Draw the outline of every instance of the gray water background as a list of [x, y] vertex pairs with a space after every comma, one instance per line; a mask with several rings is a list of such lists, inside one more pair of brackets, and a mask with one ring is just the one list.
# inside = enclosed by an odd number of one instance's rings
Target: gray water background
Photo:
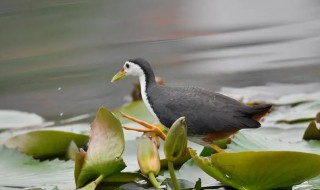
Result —
[[292, 0], [280, 1], [276, 0], [262, 1], [223, 1], [203, 0], [199, 1], [183, 0], [164, 1], [148, 0], [94, 1], [58, 0], [0, 0], [0, 109], [7, 109], [33, 112], [52, 120], [58, 120], [96, 111], [102, 105], [112, 109], [125, 103], [124, 97], [130, 94], [133, 82], [138, 80], [132, 78], [113, 84], [109, 83], [111, 79], [128, 58], [143, 57], [150, 61], [157, 75], [162, 77], [169, 86], [198, 86], [213, 90], [219, 90], [222, 86], [239, 87], [261, 85], [272, 82], [287, 83], [308, 83], [320, 81], [320, 1]]

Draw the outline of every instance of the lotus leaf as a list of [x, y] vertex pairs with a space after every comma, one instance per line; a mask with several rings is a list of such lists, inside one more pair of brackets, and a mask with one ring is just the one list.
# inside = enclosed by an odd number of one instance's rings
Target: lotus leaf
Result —
[[76, 162], [75, 177], [77, 187], [81, 187], [90, 182], [97, 179], [100, 179], [101, 176], [105, 177], [115, 173], [119, 172], [125, 168], [125, 164], [121, 156], [124, 150], [125, 143], [124, 142], [124, 136], [122, 127], [118, 119], [109, 111], [105, 108], [101, 107], [98, 111], [94, 120], [91, 125], [91, 130], [89, 146], [88, 150], [84, 156], [76, 156], [76, 161], [78, 157], [80, 161], [83, 161], [83, 164]]
[[25, 134], [18, 135], [13, 137], [6, 141], [5, 145], [9, 148], [17, 148], [21, 152], [31, 155], [36, 158], [40, 158], [44, 159], [64, 156], [67, 152], [69, 145], [72, 141], [79, 147], [84, 146], [88, 141], [89, 137], [86, 135], [69, 132], [53, 130], [40, 130], [38, 131], [32, 131]]
[[256, 152], [252, 151], [248, 152], [228, 153], [212, 154], [210, 160], [207, 158], [197, 156], [196, 151], [189, 149], [191, 156], [201, 169], [211, 176], [223, 183], [223, 184], [228, 185], [241, 190], [253, 190], [266, 189], [287, 188], [301, 183], [320, 174], [320, 155], [300, 152], [284, 151], [262, 151]]

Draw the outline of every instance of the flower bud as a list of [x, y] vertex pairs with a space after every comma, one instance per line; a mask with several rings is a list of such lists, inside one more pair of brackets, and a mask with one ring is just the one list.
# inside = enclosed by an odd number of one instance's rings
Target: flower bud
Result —
[[144, 136], [142, 137], [141, 138], [138, 147], [138, 153], [137, 157], [140, 169], [143, 174], [147, 175], [150, 173], [152, 173], [156, 175], [159, 173], [160, 169], [160, 158], [158, 152], [158, 150], [155, 144], [152, 140], [153, 139], [145, 136]]
[[168, 132], [166, 139], [164, 143], [164, 152], [167, 160], [173, 162], [175, 161], [185, 154], [187, 149], [187, 130], [186, 126], [185, 117], [181, 117], [175, 121]]

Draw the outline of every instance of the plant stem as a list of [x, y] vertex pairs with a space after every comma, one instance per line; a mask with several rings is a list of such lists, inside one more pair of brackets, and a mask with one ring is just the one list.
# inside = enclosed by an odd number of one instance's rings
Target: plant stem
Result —
[[176, 177], [174, 170], [174, 167], [173, 162], [169, 161], [168, 162], [168, 167], [170, 175], [172, 181], [174, 186], [174, 190], [180, 190], [179, 184]]
[[157, 181], [153, 172], [150, 172], [148, 175], [150, 181], [153, 185], [155, 188], [160, 189], [161, 188], [159, 182]]
[[97, 179], [88, 184], [82, 188], [80, 189], [83, 190], [92, 190], [96, 188], [103, 179], [105, 177], [102, 175], [100, 175]]
[[94, 182], [96, 185], [97, 186], [100, 184], [104, 177], [103, 175], [100, 175]]

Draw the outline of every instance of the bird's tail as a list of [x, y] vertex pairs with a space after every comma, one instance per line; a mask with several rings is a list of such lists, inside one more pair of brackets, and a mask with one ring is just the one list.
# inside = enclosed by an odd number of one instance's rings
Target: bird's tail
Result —
[[272, 106], [271, 104], [260, 104], [262, 105], [257, 105], [249, 107], [248, 111], [248, 115], [250, 115], [252, 119], [256, 120], [257, 121], [258, 121], [269, 112]]

